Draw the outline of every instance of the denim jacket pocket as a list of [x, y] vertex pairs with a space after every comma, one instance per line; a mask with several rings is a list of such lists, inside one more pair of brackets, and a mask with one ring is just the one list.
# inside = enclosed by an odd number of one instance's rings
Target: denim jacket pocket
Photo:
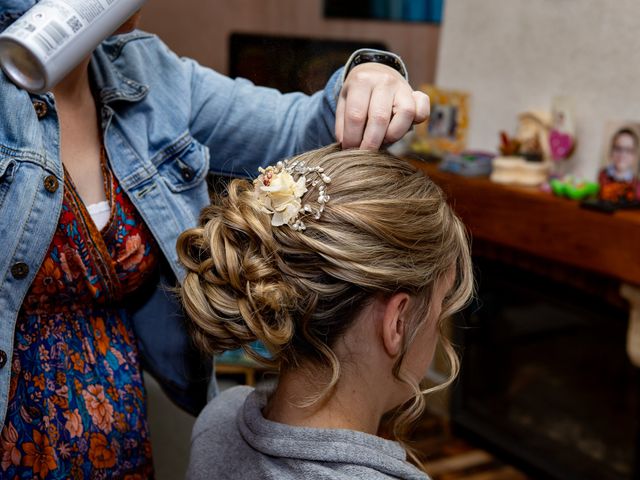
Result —
[[170, 146], [164, 149], [161, 154], [162, 160], [157, 167], [158, 172], [173, 192], [178, 193], [191, 189], [205, 181], [209, 168], [209, 149], [189, 136], [179, 140]]
[[0, 207], [2, 207], [3, 202], [18, 167], [18, 162], [15, 158], [8, 156], [0, 156]]

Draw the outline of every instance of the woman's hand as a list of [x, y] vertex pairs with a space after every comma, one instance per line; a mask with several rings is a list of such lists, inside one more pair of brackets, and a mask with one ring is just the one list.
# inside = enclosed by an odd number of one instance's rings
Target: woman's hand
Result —
[[403, 137], [414, 124], [423, 122], [429, 117], [430, 105], [428, 96], [422, 92], [414, 91], [401, 74], [392, 68], [382, 64], [370, 62], [359, 65], [350, 71], [341, 90], [337, 105], [335, 131], [337, 141], [341, 143], [343, 148], [377, 149], [383, 144], [393, 143]]

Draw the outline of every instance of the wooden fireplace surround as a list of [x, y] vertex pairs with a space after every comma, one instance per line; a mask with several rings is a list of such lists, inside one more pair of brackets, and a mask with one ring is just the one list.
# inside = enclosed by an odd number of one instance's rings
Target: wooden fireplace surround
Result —
[[[414, 164], [429, 175], [446, 193], [450, 202], [469, 230], [472, 236], [474, 254], [480, 251], [485, 254], [504, 255], [552, 273], [560, 268], [567, 279], [572, 278], [573, 283], [583, 283], [584, 287], [601, 290], [595, 294], [609, 295], [606, 290], [598, 285], [614, 285], [617, 293], [629, 302], [630, 316], [626, 347], [631, 363], [640, 369], [640, 210], [624, 210], [609, 214], [591, 211], [580, 207], [578, 202], [556, 197], [534, 188], [507, 186], [494, 183], [487, 178], [470, 178], [440, 171], [436, 165], [413, 160]], [[605, 279], [604, 283], [584, 281], [585, 275]]]

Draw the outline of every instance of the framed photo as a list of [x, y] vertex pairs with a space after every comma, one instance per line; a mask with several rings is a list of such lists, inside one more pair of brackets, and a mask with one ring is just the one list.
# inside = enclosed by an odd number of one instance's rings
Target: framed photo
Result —
[[464, 92], [441, 89], [431, 85], [423, 85], [420, 89], [430, 96], [431, 106], [431, 113], [429, 121], [417, 126], [415, 132], [415, 138], [411, 148], [418, 153], [431, 154], [459, 153], [465, 149], [466, 145], [469, 117], [468, 112], [468, 104], [469, 94]]
[[640, 200], [640, 183], [638, 177], [640, 165], [640, 122], [610, 122], [606, 124], [601, 167], [598, 174], [598, 182], [600, 186], [600, 199], [609, 202], [622, 204], [627, 203], [633, 203]]

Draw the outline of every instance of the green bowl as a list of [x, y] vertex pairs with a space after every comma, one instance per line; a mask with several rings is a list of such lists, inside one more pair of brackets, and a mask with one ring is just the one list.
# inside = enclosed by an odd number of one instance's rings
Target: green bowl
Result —
[[574, 184], [573, 182], [567, 182], [556, 179], [552, 179], [550, 182], [551, 189], [555, 195], [569, 198], [573, 200], [581, 200], [587, 197], [596, 195], [599, 190], [599, 185], [594, 182], [582, 182], [578, 184]]

